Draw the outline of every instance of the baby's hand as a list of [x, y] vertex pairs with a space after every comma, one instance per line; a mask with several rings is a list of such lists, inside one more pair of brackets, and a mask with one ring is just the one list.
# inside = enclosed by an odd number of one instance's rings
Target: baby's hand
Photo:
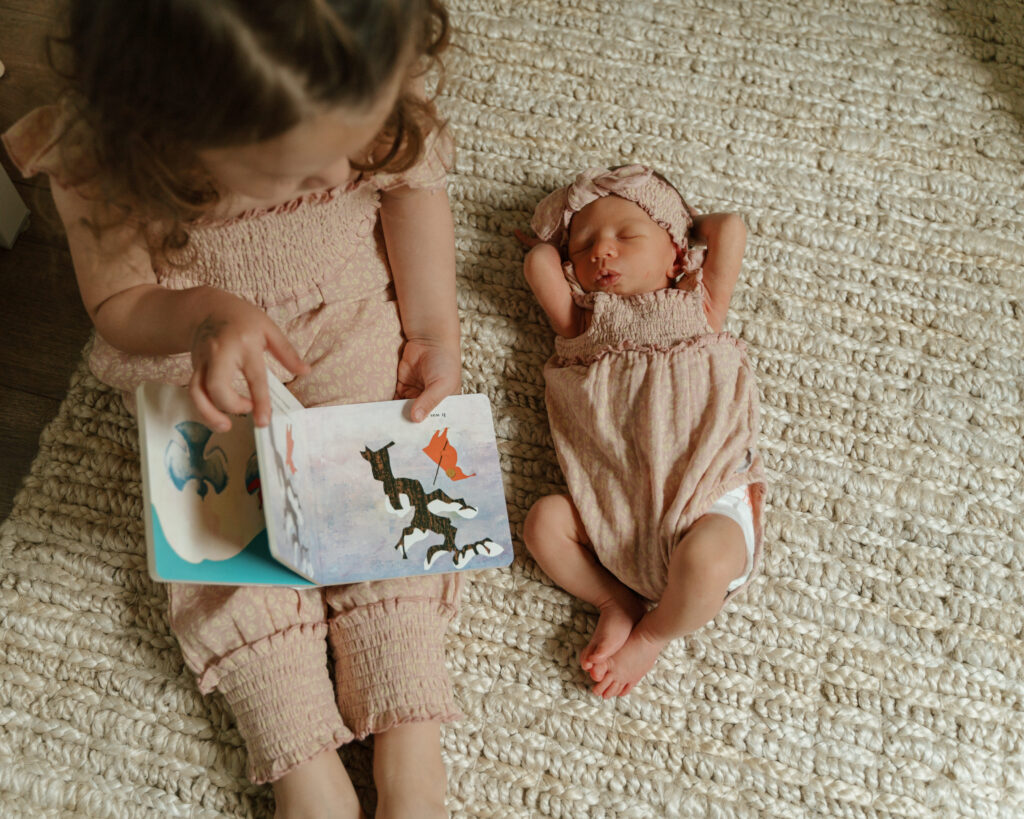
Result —
[[513, 230], [514, 236], [526, 247], [532, 249], [543, 241], [537, 237], [528, 234], [517, 228]]
[[[209, 308], [194, 332], [191, 354], [194, 371], [189, 387], [191, 397], [206, 422], [219, 431], [226, 431], [232, 425], [228, 414], [252, 413], [256, 426], [267, 426], [271, 411], [264, 353], [268, 350], [293, 373], [305, 374], [309, 368], [279, 328], [260, 308], [227, 293], [214, 290], [204, 305]], [[251, 398], [239, 394], [234, 387], [239, 373], [247, 381]]]

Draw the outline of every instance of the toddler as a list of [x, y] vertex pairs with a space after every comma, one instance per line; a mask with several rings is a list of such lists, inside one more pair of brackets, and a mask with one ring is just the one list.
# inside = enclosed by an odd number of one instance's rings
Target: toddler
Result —
[[[305, 406], [410, 398], [412, 419], [420, 420], [461, 382], [453, 227], [445, 187], [452, 146], [421, 81], [448, 41], [447, 13], [437, 0], [365, 3], [348, 0], [73, 0], [66, 41], [72, 87], [62, 104], [34, 110], [3, 135], [8, 151], [24, 174], [47, 173], [66, 230], [81, 295], [97, 331], [89, 362], [96, 375], [131, 398], [140, 381], [157, 380], [186, 385], [208, 425], [226, 430], [232, 414], [252, 412], [257, 425], [267, 424], [270, 411], [265, 372], [268, 363]], [[170, 624], [202, 692], [220, 691], [231, 708], [248, 749], [248, 774], [254, 782], [273, 782], [278, 817], [361, 817], [355, 792], [335, 749], [372, 733], [379, 817], [445, 816], [445, 774], [440, 752], [440, 723], [458, 718], [444, 661], [444, 633], [459, 600], [458, 576], [444, 574], [320, 589], [169, 585]]]
[[[529, 510], [524, 531], [525, 544], [543, 570], [561, 587], [599, 608], [599, 624], [579, 660], [594, 681], [594, 692], [605, 698], [627, 694], [652, 666], [665, 644], [706, 624], [749, 579], [760, 558], [763, 469], [756, 447], [758, 408], [755, 379], [741, 342], [721, 330], [745, 249], [745, 226], [736, 214], [696, 215], [672, 186], [647, 167], [633, 165], [610, 170], [590, 169], [539, 203], [531, 224], [539, 238], [525, 258], [525, 277], [556, 332], [555, 353], [544, 368], [551, 435], [570, 493], [543, 497]], [[690, 247], [691, 235], [706, 247]]]

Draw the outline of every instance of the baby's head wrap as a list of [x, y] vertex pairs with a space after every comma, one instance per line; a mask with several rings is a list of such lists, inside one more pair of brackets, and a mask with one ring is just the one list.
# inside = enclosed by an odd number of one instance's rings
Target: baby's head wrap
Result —
[[580, 173], [571, 184], [550, 194], [538, 204], [530, 225], [541, 240], [555, 245], [565, 256], [571, 219], [578, 212], [601, 197], [615, 195], [633, 202], [643, 209], [656, 223], [668, 232], [679, 253], [682, 272], [690, 272], [701, 268], [704, 258], [704, 248], [690, 248], [688, 238], [695, 213], [671, 185], [657, 176], [651, 168], [636, 164], [612, 169], [590, 168]]

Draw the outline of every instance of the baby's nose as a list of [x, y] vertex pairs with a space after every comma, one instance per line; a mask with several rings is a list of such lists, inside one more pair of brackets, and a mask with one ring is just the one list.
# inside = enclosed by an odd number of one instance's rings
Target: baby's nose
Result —
[[593, 254], [593, 260], [595, 261], [601, 258], [609, 258], [613, 257], [617, 254], [617, 250], [615, 242], [611, 240], [600, 240], [594, 243]]

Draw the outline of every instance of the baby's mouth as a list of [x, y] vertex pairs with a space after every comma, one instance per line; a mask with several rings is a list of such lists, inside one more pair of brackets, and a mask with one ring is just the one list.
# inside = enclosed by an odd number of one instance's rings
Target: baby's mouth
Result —
[[598, 274], [595, 280], [595, 287], [604, 288], [612, 286], [621, 278], [621, 274], [617, 271], [610, 269], [602, 269]]

